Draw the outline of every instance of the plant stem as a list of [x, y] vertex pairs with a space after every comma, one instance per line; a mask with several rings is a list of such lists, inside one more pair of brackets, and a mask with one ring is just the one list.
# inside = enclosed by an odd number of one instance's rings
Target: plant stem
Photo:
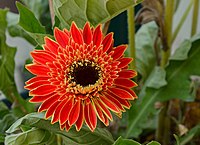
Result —
[[177, 26], [173, 34], [172, 39], [172, 44], [176, 38], [178, 33], [179, 33], [180, 30], [188, 15], [193, 5], [193, 2], [195, 1], [191, 0], [189, 5], [188, 6], [186, 10], [182, 16], [180, 21]]
[[168, 0], [166, 1], [165, 14], [165, 19], [164, 23], [165, 29], [165, 33], [167, 40], [167, 48], [166, 52], [164, 49], [162, 53], [161, 67], [163, 67], [164, 68], [168, 61], [168, 59], [170, 56], [171, 51], [172, 39], [172, 26], [173, 22], [174, 6], [174, 0]]
[[62, 139], [60, 135], [55, 136], [57, 137], [57, 143], [58, 145], [62, 145]]
[[164, 101], [163, 106], [159, 114], [158, 121], [158, 128], [156, 132], [156, 140], [159, 142], [163, 145], [169, 145], [169, 141], [170, 135], [169, 131], [170, 129], [170, 119], [168, 115], [168, 108], [169, 102], [165, 102]]
[[54, 24], [54, 18], [55, 16], [53, 8], [53, 0], [49, 0], [49, 6], [51, 19], [52, 27]]
[[194, 0], [194, 6], [193, 13], [192, 26], [191, 36], [192, 36], [196, 33], [198, 20], [199, 4], [199, 0]]
[[[134, 13], [134, 7], [132, 7], [127, 10], [128, 28], [128, 33], [129, 47], [130, 57], [134, 59], [137, 58], [134, 56], [136, 56], [135, 45], [135, 23], [134, 16], [135, 18]], [[135, 59], [130, 65], [130, 69], [135, 69], [136, 67]]]
[[[165, 67], [167, 63], [171, 53], [172, 39], [172, 26], [173, 22], [174, 6], [174, 0], [166, 0], [165, 14], [164, 25], [164, 35], [167, 37], [164, 37], [168, 40], [166, 40], [167, 44], [166, 50], [162, 50], [162, 54], [161, 67], [165, 68]], [[170, 138], [169, 134], [170, 130], [170, 119], [167, 112], [168, 108], [169, 101], [163, 103], [164, 106], [159, 114], [158, 119], [158, 124], [156, 132], [156, 140], [160, 142], [163, 145], [168, 145], [169, 143]]]

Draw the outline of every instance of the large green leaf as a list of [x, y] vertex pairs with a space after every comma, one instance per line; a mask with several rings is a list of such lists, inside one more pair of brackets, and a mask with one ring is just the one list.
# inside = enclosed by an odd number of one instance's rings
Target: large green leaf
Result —
[[17, 1], [16, 5], [18, 9], [20, 15], [19, 24], [33, 39], [35, 39], [36, 42], [41, 45], [44, 43], [44, 39], [43, 41], [44, 36], [47, 36], [45, 29], [46, 28], [42, 26], [33, 13], [34, 12], [32, 12], [26, 7], [22, 4], [18, 2]]
[[154, 128], [156, 127], [156, 123], [155, 118], [157, 112], [154, 107], [155, 100], [151, 96], [147, 96], [146, 93], [147, 88], [156, 88], [158, 89], [166, 85], [167, 83], [165, 79], [166, 77], [166, 73], [164, 69], [160, 67], [154, 67], [154, 68], [149, 76], [146, 80], [144, 85], [140, 93], [139, 94], [138, 100], [134, 103], [130, 110], [128, 110], [129, 115], [128, 124], [128, 129], [126, 135], [126, 137], [130, 137], [128, 136], [134, 137], [138, 137], [141, 132], [142, 134], [142, 129], [147, 128]]
[[19, 25], [23, 27], [26, 31], [33, 33], [45, 33], [45, 29], [36, 18], [34, 14], [26, 7], [22, 4], [18, 2], [17, 1], [16, 5], [19, 11], [20, 16]]
[[43, 145], [46, 144], [50, 145], [54, 142], [55, 145], [55, 138], [56, 138], [55, 134], [53, 134], [46, 130], [35, 128], [33, 128], [29, 130], [21, 133], [10, 135], [6, 136], [5, 139], [5, 144], [8, 145], [37, 145], [35, 144], [39, 145]]
[[18, 25], [19, 18], [19, 14], [13, 13], [9, 11], [7, 14], [8, 30], [9, 34], [13, 37], [21, 37], [25, 39], [30, 43], [34, 45], [36, 45], [37, 44], [33, 38], [26, 32], [25, 31], [23, 28]]
[[147, 79], [154, 67], [156, 63], [156, 61], [154, 49], [154, 42], [157, 36], [158, 27], [157, 26], [155, 22], [151, 22], [146, 24], [145, 24], [140, 28], [136, 34], [135, 40], [136, 44], [136, 64], [137, 72], [142, 75], [142, 79], [143, 81]]
[[[19, 130], [20, 126], [25, 125], [25, 126], [34, 127], [59, 135], [63, 139], [65, 144], [76, 145], [81, 145], [85, 144], [90, 145], [96, 145], [100, 144], [105, 145], [110, 145], [114, 142], [112, 136], [108, 131], [104, 129], [98, 128], [93, 132], [91, 132], [88, 128], [84, 127], [78, 132], [73, 127], [69, 132], [63, 131], [61, 131], [58, 123], [52, 125], [49, 120], [42, 119], [44, 118], [44, 114], [42, 113], [31, 113], [16, 121], [6, 132], [12, 135], [11, 133], [13, 133], [18, 130]], [[8, 138], [8, 137], [9, 136], [5, 137]]]
[[4, 118], [0, 120], [0, 133], [4, 133], [17, 119], [17, 117], [10, 113], [8, 114], [7, 114], [3, 117]]
[[[174, 98], [178, 98], [186, 101], [190, 101], [193, 99], [190, 94], [191, 90], [190, 89], [190, 76], [193, 75], [200, 75], [200, 71], [199, 67], [200, 61], [200, 35], [198, 35], [191, 39], [192, 40], [187, 40], [181, 44], [181, 46], [177, 49], [175, 53], [170, 59], [169, 65], [167, 66], [166, 71], [166, 76], [167, 86], [166, 84], [164, 76], [162, 70], [158, 75], [157, 73], [158, 77], [162, 75], [161, 80], [157, 83], [161, 83], [159, 88], [155, 89], [157, 88], [153, 86], [144, 87], [145, 90], [142, 90], [141, 97], [139, 94], [139, 100], [136, 105], [131, 108], [132, 117], [131, 122], [129, 125], [126, 137], [131, 136], [132, 136], [132, 132], [136, 129], [137, 130], [141, 122], [141, 120], [143, 120], [145, 116], [148, 116], [153, 106], [156, 101], [165, 101]], [[148, 85], [148, 82], [144, 83]]]
[[39, 19], [40, 17], [43, 13], [45, 9], [44, 8], [48, 5], [48, 1], [40, 0], [33, 0], [35, 1], [31, 0], [20, 0], [33, 12], [34, 12], [36, 18]]
[[9, 47], [6, 43], [6, 37], [5, 35], [7, 24], [6, 18], [7, 10], [2, 10], [0, 9], [0, 50], [0, 90], [5, 96], [9, 101], [14, 102], [20, 106], [21, 112], [32, 112], [33, 108], [33, 105], [28, 102], [27, 102], [21, 97], [17, 91], [17, 90], [14, 78], [14, 72], [15, 64], [14, 59], [16, 51], [16, 48]]
[[14, 77], [14, 69], [15, 65], [14, 58], [16, 52], [16, 48], [12, 48], [6, 45], [6, 38], [5, 33], [7, 25], [6, 17], [7, 11], [8, 10], [2, 10], [0, 9], [0, 45], [0, 89], [4, 94], [5, 95], [11, 100], [12, 96], [11, 93], [13, 88], [15, 88]]
[[135, 5], [141, 2], [143, 0], [137, 0], [136, 4], [133, 0], [100, 0], [102, 1], [96, 0], [60, 0], [58, 1], [54, 1], [55, 13], [56, 15], [60, 20], [63, 26], [69, 28], [69, 25], [70, 27], [72, 21], [75, 21], [79, 27], [83, 27], [86, 21], [88, 21], [94, 26], [95, 26], [100, 23], [103, 23], [109, 20], [126, 10], [130, 7]]
[[170, 58], [170, 62], [166, 69], [166, 79], [168, 83], [169, 84], [162, 89], [153, 91], [154, 95], [157, 94], [156, 97], [157, 98], [162, 101], [169, 100], [169, 99], [178, 98], [187, 101], [191, 101], [194, 99], [191, 94], [191, 90], [190, 85], [191, 83], [190, 76], [195, 75], [200, 75], [200, 71], [199, 67], [200, 61], [200, 35], [197, 35], [199, 36], [194, 39], [184, 41], [176, 51], [174, 55]]

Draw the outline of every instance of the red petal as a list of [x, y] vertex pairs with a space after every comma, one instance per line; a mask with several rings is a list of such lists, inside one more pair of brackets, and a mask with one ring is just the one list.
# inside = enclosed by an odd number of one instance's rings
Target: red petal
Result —
[[124, 99], [133, 100], [135, 99], [134, 96], [133, 97], [130, 93], [123, 89], [117, 88], [108, 88], [108, 89], [120, 98]]
[[137, 74], [138, 73], [132, 70], [123, 70], [119, 72], [118, 71], [119, 78], [132, 78], [136, 76]]
[[103, 114], [104, 116], [105, 121], [102, 123], [106, 124], [104, 125], [107, 126], [109, 125], [109, 121], [105, 114]]
[[133, 90], [128, 88], [119, 86], [119, 88], [123, 89], [130, 93], [134, 98], [137, 98], [137, 96]]
[[120, 113], [120, 111], [116, 105], [114, 104], [108, 99], [104, 96], [101, 96], [100, 94], [100, 98], [103, 103], [111, 110], [116, 113]]
[[47, 37], [44, 38], [45, 42], [44, 49], [49, 51], [52, 52], [52, 53], [57, 55], [58, 51], [58, 49], [59, 45], [57, 44], [58, 43], [53, 40]]
[[73, 103], [74, 103], [73, 99], [70, 99], [63, 107], [61, 111], [60, 110], [59, 118], [60, 124], [64, 124], [69, 118], [69, 115], [72, 109]]
[[37, 63], [46, 65], [46, 62], [51, 62], [55, 60], [55, 58], [53, 56], [46, 52], [42, 50], [38, 51], [40, 50], [31, 52], [31, 56], [33, 57], [35, 63], [36, 61]]
[[60, 129], [63, 130], [64, 130], [65, 127], [67, 122], [63, 124], [60, 124]]
[[118, 67], [119, 68], [123, 68], [127, 66], [133, 59], [131, 58], [122, 58], [117, 60], [121, 62], [120, 63]]
[[102, 39], [102, 36], [101, 25], [99, 25], [95, 28], [93, 36], [93, 42], [95, 46], [96, 44], [96, 47], [99, 47], [101, 43]]
[[58, 101], [54, 102], [47, 110], [46, 114], [45, 115], [46, 120], [47, 119], [52, 116], [56, 108], [59, 103]]
[[84, 118], [84, 108], [85, 108], [83, 104], [81, 102], [80, 107], [80, 111], [78, 120], [76, 122], [76, 129], [78, 132], [81, 128], [83, 124]]
[[38, 112], [41, 112], [48, 109], [51, 105], [59, 99], [59, 96], [56, 94], [52, 96], [48, 99], [44, 101], [41, 105], [38, 110]]
[[113, 38], [113, 33], [108, 33], [110, 34], [107, 34], [104, 38], [102, 42], [103, 48], [103, 52], [107, 52], [112, 44]]
[[108, 118], [112, 121], [113, 120], [112, 116], [110, 112], [105, 106], [105, 105], [98, 100], [96, 100], [95, 104], [99, 105], [98, 106]]
[[60, 112], [63, 107], [64, 104], [65, 106], [65, 103], [69, 100], [66, 100], [68, 99], [64, 100], [61, 102], [60, 103], [55, 110], [53, 114], [53, 116], [51, 122], [53, 124], [59, 120], [59, 116]]
[[54, 35], [57, 42], [64, 48], [66, 47], [67, 44], [68, 46], [69, 36], [67, 34], [57, 28], [55, 28], [54, 31]]
[[68, 120], [65, 124], [66, 131], [69, 131], [71, 127], [68, 122]]
[[44, 77], [36, 76], [32, 78], [25, 82], [25, 84], [28, 84], [26, 85], [39, 81], [44, 80], [48, 80], [50, 78], [48, 77]]
[[103, 122], [105, 121], [104, 115], [102, 111], [97, 104], [93, 103], [95, 104], [96, 113], [99, 119]]
[[83, 44], [83, 38], [81, 33], [74, 22], [72, 22], [71, 29], [70, 29], [72, 37], [76, 43], [81, 44]]
[[54, 95], [55, 95], [54, 91], [53, 93], [47, 95], [41, 96], [33, 96], [29, 101], [29, 102], [36, 103], [42, 102]]
[[119, 104], [122, 104], [125, 108], [130, 109], [131, 105], [128, 100], [122, 99], [117, 96], [111, 92], [109, 91], [106, 92], [111, 96], [112, 96], [117, 100], [121, 103]]
[[80, 100], [76, 101], [76, 102], [73, 107], [70, 113], [68, 122], [70, 126], [74, 124], [78, 119], [80, 111]]
[[38, 95], [42, 96], [50, 94], [55, 91], [57, 87], [56, 86], [48, 85], [43, 85], [41, 86], [40, 86], [30, 91], [29, 94], [30, 96], [34, 96]]
[[117, 47], [114, 49], [114, 52], [112, 56], [114, 60], [119, 59], [124, 53], [127, 47], [127, 45], [121, 45]]
[[123, 79], [117, 78], [119, 79], [115, 79], [114, 84], [118, 86], [123, 86], [124, 87], [131, 88], [137, 86], [137, 84], [131, 80], [127, 79]]
[[83, 35], [84, 41], [86, 44], [90, 44], [92, 41], [92, 32], [91, 31], [89, 22], [87, 22], [84, 27], [83, 31]]
[[47, 74], [49, 71], [50, 70], [46, 67], [42, 65], [36, 64], [29, 64], [25, 66], [27, 70], [31, 72], [32, 74], [42, 76], [47, 76]]
[[90, 122], [90, 105], [91, 103], [87, 104], [85, 107], [84, 114], [85, 118], [85, 122], [91, 131], [93, 132], [95, 128], [93, 127], [92, 122], [91, 120]]
[[90, 103], [89, 106], [89, 119], [91, 124], [94, 129], [96, 128], [97, 122], [97, 118], [96, 114], [95, 109], [92, 103]]
[[46, 86], [46, 84], [50, 85], [50, 82], [47, 80], [43, 80], [39, 81], [29, 84], [23, 87], [29, 90], [31, 90], [38, 87], [39, 86], [41, 86], [45, 84]]
[[114, 103], [116, 107], [117, 106], [121, 111], [125, 111], [121, 104], [122, 103], [118, 101], [120, 100], [118, 100], [112, 95], [107, 94], [109, 93], [104, 92], [103, 94], [105, 95], [107, 99]]

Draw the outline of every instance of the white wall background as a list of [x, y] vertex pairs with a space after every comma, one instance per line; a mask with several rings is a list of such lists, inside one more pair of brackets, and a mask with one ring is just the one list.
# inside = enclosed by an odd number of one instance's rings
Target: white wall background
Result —
[[[185, 22], [182, 27], [179, 33], [180, 34], [178, 34], [173, 46], [174, 49], [173, 50], [178, 47], [183, 40], [186, 39], [190, 38], [191, 32], [192, 19], [193, 11], [193, 7], [192, 7]], [[187, 8], [191, 0], [180, 0], [180, 4], [174, 16], [173, 23], [173, 29], [174, 31], [179, 22], [181, 18], [181, 17]], [[200, 8], [199, 9], [198, 22], [197, 33], [200, 33]], [[198, 3], [200, 4], [200, 2]], [[198, 6], [200, 7], [200, 5]]]

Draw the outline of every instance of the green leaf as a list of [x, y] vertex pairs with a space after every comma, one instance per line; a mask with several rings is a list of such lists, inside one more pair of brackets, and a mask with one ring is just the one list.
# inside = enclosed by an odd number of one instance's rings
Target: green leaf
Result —
[[9, 101], [14, 102], [17, 104], [20, 104], [21, 112], [32, 112], [33, 110], [33, 106], [31, 103], [27, 102], [21, 97], [17, 91], [17, 90], [14, 78], [14, 73], [15, 63], [14, 59], [16, 51], [16, 48], [14, 48], [7, 46], [6, 42], [6, 38], [5, 34], [7, 25], [6, 17], [7, 13], [7, 10], [2, 10], [0, 9], [0, 50], [0, 90], [5, 96]]
[[166, 73], [164, 69], [160, 67], [156, 66], [153, 70], [146, 83], [146, 86], [149, 87], [153, 88], [158, 89], [166, 85], [167, 85], [167, 81], [165, 80], [166, 76]]
[[174, 137], [176, 141], [176, 145], [180, 145], [180, 141], [178, 136], [175, 134], [173, 134]]
[[4, 143], [5, 137], [5, 135], [1, 133], [0, 134], [0, 143]]
[[0, 130], [1, 128], [0, 132], [4, 133], [2, 132], [4, 132], [16, 121], [17, 117], [10, 113], [8, 114], [7, 114], [2, 118], [4, 119], [0, 120]]
[[121, 137], [119, 137], [115, 142], [113, 145], [141, 145], [141, 144], [133, 140], [129, 139], [124, 139]]
[[[171, 58], [169, 64], [166, 69], [166, 77], [167, 85], [160, 88], [159, 89], [144, 87], [145, 91], [144, 90], [141, 96], [139, 94], [139, 99], [140, 99], [137, 103], [137, 105], [133, 105], [132, 109], [131, 107], [132, 112], [131, 112], [133, 117], [134, 116], [130, 125], [127, 132], [126, 137], [130, 136], [133, 130], [138, 128], [141, 121], [146, 116], [148, 116], [151, 111], [151, 108], [153, 108], [153, 104], [157, 101], [165, 101], [174, 98], [178, 98], [186, 101], [190, 101], [194, 99], [190, 96], [190, 82], [189, 80], [191, 75], [200, 75], [200, 71], [199, 67], [200, 61], [200, 34], [198, 37], [196, 36], [190, 40], [186, 40], [186, 41], [190, 41], [191, 45], [184, 45], [183, 44], [177, 49], [175, 53]], [[177, 53], [181, 52], [183, 54], [181, 55]], [[187, 54], [183, 53], [182, 52], [188, 52]], [[184, 50], [179, 50], [179, 49], [183, 49]], [[186, 44], [186, 42], [182, 42], [184, 43]]]
[[11, 95], [13, 88], [15, 88], [14, 75], [14, 70], [15, 66], [14, 57], [16, 52], [16, 48], [12, 48], [8, 46], [7, 47], [6, 41], [5, 30], [6, 32], [7, 23], [6, 18], [7, 10], [0, 10], [0, 46], [0, 89], [9, 100], [12, 101], [13, 99]]
[[165, 81], [166, 75], [166, 73], [164, 69], [160, 67], [156, 66], [152, 71], [148, 78], [147, 78], [143, 87], [138, 96], [139, 96], [138, 99], [133, 105], [129, 111], [128, 109], [129, 116], [128, 125], [128, 129], [126, 135], [126, 137], [138, 137], [139, 135], [142, 131], [142, 129], [146, 128], [150, 128], [155, 127], [156, 123], [155, 120], [156, 118], [155, 117], [157, 112], [154, 107], [153, 104], [155, 103], [155, 99], [150, 96], [146, 94], [146, 92], [149, 88], [150, 87], [155, 89], [156, 87], [157, 89], [161, 88], [167, 84], [166, 79]]
[[0, 119], [2, 119], [5, 115], [9, 113], [9, 110], [7, 106], [2, 102], [0, 102]]
[[18, 25], [19, 18], [19, 14], [14, 13], [10, 12], [7, 13], [8, 30], [9, 34], [13, 37], [17, 37], [15, 36], [21, 37], [25, 39], [30, 43], [34, 45], [36, 45], [36, 43], [34, 39], [27, 33], [26, 33], [24, 29]]
[[[192, 44], [190, 40], [185, 40], [184, 42], [180, 44], [180, 45], [179, 49], [178, 49], [177, 49], [172, 57], [169, 58], [172, 60], [184, 60], [188, 58], [188, 54], [190, 50]], [[180, 49], [180, 48], [184, 48], [182, 49]]]
[[47, 34], [45, 34], [45, 26], [44, 28], [36, 18], [34, 14], [26, 7], [22, 4], [18, 2], [17, 1], [16, 5], [18, 9], [20, 15], [19, 24], [37, 43], [41, 45], [44, 44], [44, 36], [47, 36]]
[[135, 42], [136, 42], [136, 63], [137, 72], [142, 75], [142, 81], [145, 81], [148, 77], [154, 68], [154, 67], [156, 64], [156, 58], [154, 50], [154, 43], [157, 36], [158, 30], [158, 28], [155, 22], [152, 22], [145, 24], [140, 28], [136, 34]]
[[18, 2], [17, 1], [16, 5], [19, 11], [20, 17], [19, 21], [19, 25], [22, 27], [27, 31], [33, 33], [45, 33], [45, 29], [36, 18], [34, 14], [26, 7], [22, 4]]
[[36, 128], [32, 128], [32, 129], [21, 133], [9, 135], [5, 137], [5, 144], [8, 145], [36, 145], [36, 144], [38, 145], [47, 144], [49, 145], [52, 141], [53, 140], [55, 139], [55, 134], [50, 133], [49, 131]]
[[[170, 58], [170, 62], [166, 69], [166, 79], [168, 83], [168, 85], [161, 90], [156, 90], [157, 95], [156, 95], [159, 100], [163, 101], [175, 98], [178, 98], [187, 101], [191, 101], [194, 99], [191, 94], [191, 90], [190, 85], [191, 84], [190, 77], [192, 75], [200, 75], [200, 71], [199, 67], [200, 61], [200, 36], [199, 39], [194, 41], [190, 40], [186, 40], [176, 51], [174, 55]], [[183, 44], [189, 43], [190, 41], [190, 44], [184, 45]]]
[[134, 6], [141, 2], [143, 0], [137, 0], [136, 4], [133, 0], [105, 0], [101, 1], [97, 0], [61, 0], [59, 1], [55, 1], [54, 4], [55, 8], [54, 8], [56, 16], [58, 17], [61, 22], [63, 26], [69, 28], [69, 25], [70, 27], [72, 21], [75, 21], [76, 23], [79, 27], [83, 27], [86, 21], [88, 21], [94, 26], [95, 26], [100, 23], [103, 23], [111, 19], [127, 9], [132, 6]]
[[151, 142], [146, 145], [161, 145], [161, 144], [155, 141], [151, 141]]
[[44, 10], [44, 9], [46, 6], [47, 4], [48, 6], [48, 1], [40, 0], [33, 0], [35, 1], [31, 0], [20, 0], [33, 12], [34, 12], [36, 18], [39, 19], [42, 14], [43, 14]]
[[11, 134], [19, 129], [21, 125], [24, 125], [32, 127], [36, 127], [36, 128], [45, 130], [55, 134], [60, 135], [65, 142], [65, 144], [76, 145], [82, 144], [93, 145], [101, 144], [104, 145], [110, 145], [114, 142], [112, 137], [110, 133], [106, 130], [105, 129], [97, 128], [96, 129], [94, 132], [91, 132], [88, 128], [84, 127], [78, 132], [76, 131], [74, 127], [71, 128], [69, 132], [63, 131], [61, 131], [58, 123], [52, 125], [49, 120], [42, 119], [44, 118], [44, 114], [42, 113], [31, 113], [16, 121], [6, 132]]

